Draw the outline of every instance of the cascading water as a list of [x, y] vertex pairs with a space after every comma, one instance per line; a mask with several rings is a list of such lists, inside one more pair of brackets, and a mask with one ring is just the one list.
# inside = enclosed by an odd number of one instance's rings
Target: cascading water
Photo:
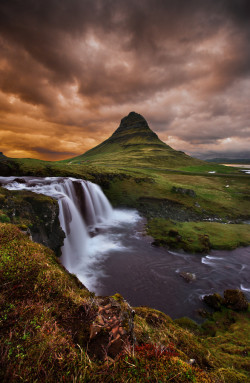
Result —
[[[27, 189], [37, 193], [48, 195], [57, 199], [60, 207], [59, 217], [62, 228], [66, 234], [61, 259], [65, 267], [79, 278], [88, 289], [100, 295], [112, 295], [119, 291], [133, 306], [141, 305], [149, 306], [162, 311], [175, 318], [185, 315], [199, 321], [196, 310], [202, 306], [201, 297], [205, 294], [217, 292], [222, 293], [226, 288], [237, 288], [242, 290], [250, 300], [250, 247], [236, 249], [232, 251], [211, 251], [209, 255], [200, 256], [191, 254], [170, 252], [163, 248], [158, 248], [151, 246], [152, 238], [142, 235], [144, 223], [135, 210], [123, 210], [113, 209], [99, 187], [91, 182], [67, 178], [41, 178], [23, 177], [15, 182], [15, 177], [0, 177], [0, 184], [11, 190]], [[194, 274], [196, 279], [189, 283], [179, 276], [181, 272]]]
[[108, 200], [103, 193], [99, 186], [88, 181], [80, 180], [69, 178], [48, 177], [44, 178], [22, 177], [21, 183], [19, 179], [13, 177], [0, 177], [0, 180], [3, 186], [10, 190], [21, 190], [25, 189], [40, 194], [44, 194], [57, 199], [59, 206], [59, 218], [61, 226], [66, 236], [63, 247], [61, 249], [62, 253], [61, 260], [63, 264], [69, 272], [76, 274], [81, 281], [89, 288], [95, 290], [98, 277], [98, 271], [93, 272], [93, 266], [100, 254], [110, 250], [122, 248], [119, 243], [101, 232], [104, 226], [111, 225], [116, 221], [117, 216], [114, 212]]

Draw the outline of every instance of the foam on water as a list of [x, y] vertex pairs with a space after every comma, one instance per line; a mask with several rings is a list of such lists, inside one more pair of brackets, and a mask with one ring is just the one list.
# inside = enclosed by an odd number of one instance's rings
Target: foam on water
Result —
[[[128, 224], [133, 225], [141, 219], [138, 213], [134, 210], [129, 210], [113, 209], [99, 186], [88, 181], [71, 178], [50, 177], [40, 178], [22, 177], [22, 182], [16, 181], [17, 177], [0, 177], [1, 182], [8, 190], [28, 190], [39, 194], [43, 194], [57, 199], [59, 206], [59, 218], [61, 226], [66, 235], [62, 249], [61, 261], [68, 271], [77, 275], [78, 277], [89, 290], [97, 291], [98, 280], [103, 274], [100, 268], [95, 268], [95, 265], [105, 258], [105, 255], [114, 251], [129, 251], [129, 248], [125, 248], [120, 241], [121, 234], [117, 233], [112, 235], [109, 234], [109, 227], [120, 227]], [[94, 235], [90, 235], [91, 231]]]
[[201, 258], [201, 263], [205, 264], [212, 267], [216, 266], [216, 264], [215, 263], [210, 261], [207, 257], [207, 256]]
[[244, 287], [241, 283], [240, 288], [241, 290], [246, 292], [250, 292], [250, 287], [248, 288]]
[[[200, 301], [203, 296], [217, 292], [223, 294], [224, 289], [239, 288], [245, 293], [246, 297], [250, 300], [249, 271], [250, 247], [228, 251], [213, 251], [208, 255], [195, 255], [182, 252], [172, 251], [150, 245], [153, 239], [142, 235], [144, 221], [135, 210], [113, 209], [99, 187], [87, 181], [52, 177], [41, 178], [23, 177], [16, 182], [14, 177], [0, 177], [0, 183], [4, 184], [9, 190], [20, 190], [25, 189], [57, 198], [60, 209], [60, 221], [66, 236], [62, 250], [62, 261], [68, 270], [76, 275], [88, 289], [100, 295], [112, 295], [118, 292], [134, 306], [143, 305], [155, 308], [164, 312], [175, 318], [186, 315], [197, 320], [196, 310], [204, 304]], [[178, 274], [188, 272], [196, 275], [196, 279], [188, 283]]]
[[224, 260], [224, 258], [220, 257], [218, 257], [207, 255], [205, 258], [209, 260]]

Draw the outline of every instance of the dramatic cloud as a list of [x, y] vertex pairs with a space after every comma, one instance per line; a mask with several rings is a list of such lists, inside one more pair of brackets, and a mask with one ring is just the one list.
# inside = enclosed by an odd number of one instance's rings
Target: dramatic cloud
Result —
[[0, 0], [0, 151], [14, 157], [34, 157], [44, 159], [61, 159], [80, 154], [104, 140], [116, 129], [121, 118], [133, 110], [143, 115], [160, 138], [175, 148], [192, 154], [223, 152], [249, 152], [250, 122], [249, 102], [250, 98], [250, 6], [249, 0], [145, 0], [141, 1], [129, 0]]

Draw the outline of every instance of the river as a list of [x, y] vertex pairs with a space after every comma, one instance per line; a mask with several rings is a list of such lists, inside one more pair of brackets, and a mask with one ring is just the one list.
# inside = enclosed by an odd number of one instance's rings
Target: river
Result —
[[[201, 300], [204, 295], [217, 292], [222, 294], [225, 289], [241, 289], [250, 301], [250, 247], [240, 248], [233, 251], [212, 251], [208, 254], [200, 255], [195, 255], [182, 252], [174, 252], [152, 246], [152, 238], [145, 235], [145, 219], [139, 216], [136, 210], [113, 209], [99, 187], [90, 182], [68, 178], [47, 178], [22, 177], [23, 181], [19, 182], [13, 177], [0, 177], [0, 182], [10, 190], [27, 190], [52, 196], [58, 200], [59, 204], [61, 225], [66, 233], [61, 260], [65, 267], [79, 278], [88, 289], [99, 295], [112, 295], [118, 292], [133, 306], [145, 305], [162, 311], [174, 318], [188, 316], [199, 322], [200, 318], [197, 312], [199, 308], [208, 309]], [[184, 272], [193, 274], [193, 280], [189, 283], [179, 274]]]

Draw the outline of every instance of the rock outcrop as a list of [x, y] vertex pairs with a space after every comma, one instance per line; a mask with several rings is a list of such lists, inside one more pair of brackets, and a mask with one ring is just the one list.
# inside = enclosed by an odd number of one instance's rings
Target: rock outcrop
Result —
[[[33, 240], [50, 248], [59, 256], [60, 254], [60, 249], [63, 244], [63, 242], [65, 235], [61, 228], [58, 216], [59, 214], [59, 209], [57, 201], [50, 197], [33, 193], [28, 191], [10, 191], [0, 187], [0, 210], [5, 217], [8, 217], [8, 222], [18, 225], [20, 229], [30, 235]], [[21, 178], [18, 182], [22, 182]]]
[[227, 308], [238, 311], [246, 311], [248, 308], [248, 302], [243, 292], [239, 290], [229, 289], [224, 291], [224, 304]]
[[224, 298], [220, 296], [220, 295], [216, 293], [211, 295], [204, 296], [203, 300], [208, 306], [212, 307], [216, 311], [220, 310], [223, 306], [229, 309], [236, 311], [247, 311], [248, 309], [248, 302], [243, 292], [239, 290], [235, 289], [228, 289], [224, 291]]
[[172, 189], [173, 192], [180, 194], [189, 196], [193, 198], [197, 197], [196, 196], [196, 194], [194, 190], [190, 189], [188, 189], [180, 187], [173, 186]]
[[152, 145], [158, 144], [160, 146], [168, 146], [161, 141], [160, 141], [158, 137], [149, 127], [147, 122], [145, 118], [139, 114], [135, 112], [130, 112], [127, 116], [122, 119], [119, 126], [112, 135], [109, 139], [110, 142], [121, 142], [131, 141], [131, 139], [139, 138], [141, 140], [138, 143], [144, 142], [144, 144], [148, 143]]
[[99, 359], [104, 359], [108, 357], [114, 358], [122, 352], [127, 345], [133, 343], [134, 339], [133, 331], [134, 323], [133, 319], [134, 315], [134, 312], [128, 303], [123, 299], [121, 295], [117, 294], [112, 297], [106, 297], [100, 300], [97, 315], [90, 328], [90, 336], [89, 349], [90, 353]]

